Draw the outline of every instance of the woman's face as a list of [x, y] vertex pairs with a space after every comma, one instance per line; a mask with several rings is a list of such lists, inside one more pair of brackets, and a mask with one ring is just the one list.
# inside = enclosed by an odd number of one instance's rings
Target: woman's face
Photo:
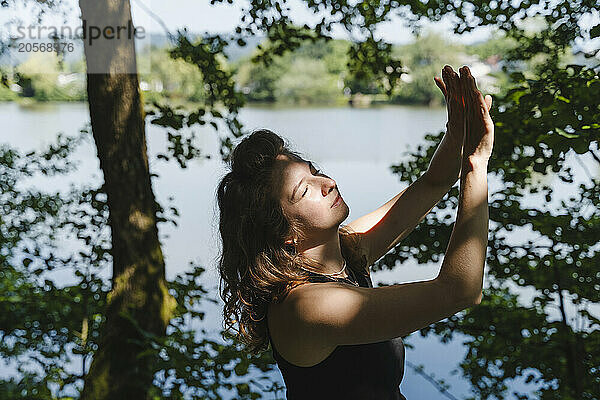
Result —
[[334, 205], [338, 196], [339, 192], [335, 181], [316, 169], [310, 161], [290, 158], [284, 155], [279, 155], [275, 166], [279, 168], [280, 202], [287, 217], [300, 223], [302, 233], [308, 237], [327, 237], [332, 231], [336, 233], [340, 224], [349, 216], [349, 208], [341, 197], [339, 203]]

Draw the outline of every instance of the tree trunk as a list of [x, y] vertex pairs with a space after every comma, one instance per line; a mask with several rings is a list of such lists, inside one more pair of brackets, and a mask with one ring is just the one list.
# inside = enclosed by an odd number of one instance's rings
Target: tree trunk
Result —
[[[153, 380], [152, 353], [141, 354], [148, 349], [147, 334], [163, 336], [175, 303], [166, 288], [164, 260], [158, 237], [155, 200], [151, 185], [145, 138], [144, 115], [140, 97], [133, 38], [119, 40], [98, 38], [90, 43], [91, 36], [83, 36], [87, 71], [87, 89], [92, 130], [104, 179], [104, 184], [110, 215], [109, 219], [112, 232], [112, 258], [113, 264], [112, 289], [109, 295], [105, 321], [100, 340], [85, 381], [82, 399], [146, 399]], [[112, 26], [107, 34], [114, 34], [117, 26], [127, 26], [131, 19], [129, 0], [79, 0], [84, 28]]]

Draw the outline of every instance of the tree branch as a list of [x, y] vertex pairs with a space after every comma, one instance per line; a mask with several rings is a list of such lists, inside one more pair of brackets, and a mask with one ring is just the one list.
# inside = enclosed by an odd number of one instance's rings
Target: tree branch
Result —
[[594, 159], [600, 164], [600, 157], [591, 149], [588, 150]]
[[442, 394], [448, 398], [452, 400], [460, 400], [453, 395], [439, 382], [432, 376], [424, 372], [423, 368], [412, 363], [406, 360], [406, 364], [411, 368], [418, 374], [425, 378], [429, 382]]

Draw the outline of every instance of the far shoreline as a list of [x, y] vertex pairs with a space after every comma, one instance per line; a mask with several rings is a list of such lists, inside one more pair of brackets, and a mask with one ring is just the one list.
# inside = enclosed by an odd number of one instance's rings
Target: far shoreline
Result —
[[[342, 103], [302, 103], [302, 104], [283, 102], [270, 103], [264, 102], [247, 102], [242, 108], [273, 110], [312, 109], [345, 109], [349, 108], [358, 110], [365, 109], [375, 109], [399, 107], [408, 108], [417, 108], [438, 109], [445, 108], [445, 105], [432, 105], [409, 102], [402, 103], [394, 102], [385, 102], [377, 101], [367, 105], [358, 107]], [[76, 100], [70, 101], [66, 100], [46, 101], [30, 100], [20, 99], [18, 100], [4, 100], [0, 101], [0, 106], [11, 104], [15, 104], [21, 108], [50, 108], [53, 106], [76, 105], [87, 105], [87, 101]], [[192, 108], [203, 105], [203, 103], [184, 102], [185, 106]], [[181, 103], [174, 101], [172, 106], [183, 105]], [[145, 106], [151, 108], [153, 103], [148, 102]]]

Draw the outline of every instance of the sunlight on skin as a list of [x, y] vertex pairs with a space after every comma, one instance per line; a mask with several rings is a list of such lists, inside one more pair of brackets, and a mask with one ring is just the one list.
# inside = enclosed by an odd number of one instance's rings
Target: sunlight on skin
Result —
[[284, 156], [278, 156], [277, 161], [280, 167], [280, 171], [277, 185], [280, 189], [279, 197], [284, 212], [288, 218], [300, 225], [304, 238], [297, 243], [297, 251], [324, 264], [322, 272], [329, 273], [338, 272], [343, 262], [338, 231], [340, 225], [347, 217], [349, 213], [349, 208], [343, 199], [338, 206], [332, 207], [339, 192], [335, 181], [326, 175], [311, 167], [308, 161], [291, 160]]

